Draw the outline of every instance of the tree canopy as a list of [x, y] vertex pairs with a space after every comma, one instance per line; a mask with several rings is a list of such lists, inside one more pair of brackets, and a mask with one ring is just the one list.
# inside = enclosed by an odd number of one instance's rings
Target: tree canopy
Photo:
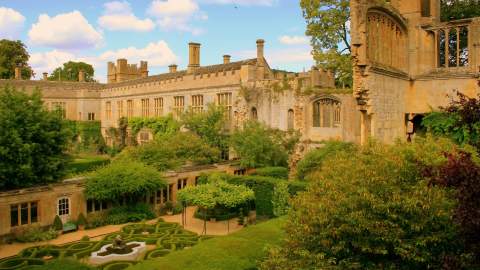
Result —
[[63, 174], [66, 159], [64, 154], [70, 135], [60, 114], [56, 112], [50, 112], [45, 109], [38, 90], [34, 91], [31, 95], [7, 86], [0, 90], [0, 189], [10, 189], [45, 184], [57, 181]]
[[313, 55], [318, 65], [323, 68], [333, 71], [336, 78], [337, 84], [351, 86], [353, 81], [352, 76], [351, 52], [349, 23], [350, 19], [350, 0], [301, 0], [300, 3], [307, 26], [306, 34], [311, 37], [311, 42], [313, 49]]
[[480, 16], [480, 0], [441, 0], [441, 17], [442, 21], [447, 21], [468, 18], [476, 17]]
[[134, 199], [138, 197], [143, 196], [148, 192], [156, 191], [166, 186], [166, 182], [160, 172], [154, 168], [137, 161], [118, 161], [118, 160], [94, 172], [87, 177], [85, 188], [85, 194], [88, 199], [106, 200], [118, 202], [124, 198], [130, 198]]
[[57, 68], [52, 72], [48, 78], [48, 80], [55, 81], [79, 81], [79, 70], [83, 70], [85, 74], [85, 82], [94, 82], [94, 70], [93, 66], [87, 63], [83, 62], [76, 62], [70, 61], [63, 64], [63, 66]]
[[30, 56], [27, 51], [25, 45], [19, 40], [15, 41], [4, 39], [0, 40], [0, 79], [13, 79], [15, 75], [15, 67], [22, 67], [21, 75], [22, 79], [28, 79], [34, 75], [33, 71], [29, 65], [28, 62]]

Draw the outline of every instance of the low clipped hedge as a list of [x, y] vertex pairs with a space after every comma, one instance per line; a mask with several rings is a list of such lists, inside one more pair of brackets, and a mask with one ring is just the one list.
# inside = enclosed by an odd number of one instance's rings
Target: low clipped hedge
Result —
[[115, 262], [110, 262], [106, 264], [101, 267], [102, 270], [122, 270], [132, 266], [136, 264], [136, 262], [132, 261], [113, 261]]
[[308, 182], [302, 181], [289, 181], [288, 184], [288, 189], [291, 196], [295, 196], [296, 195], [300, 192], [306, 191], [308, 184]]
[[288, 179], [289, 172], [288, 168], [282, 167], [265, 167], [263, 168], [257, 168], [252, 174], [252, 175], [256, 175], [270, 177], [281, 179]]

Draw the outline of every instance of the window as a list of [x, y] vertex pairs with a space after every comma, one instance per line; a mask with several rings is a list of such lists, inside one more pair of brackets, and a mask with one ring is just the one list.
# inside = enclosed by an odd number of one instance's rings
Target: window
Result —
[[112, 113], [111, 102], [109, 101], [108, 100], [105, 104], [105, 114], [106, 120], [111, 120]]
[[454, 27], [446, 28], [435, 31], [435, 36], [437, 44], [436, 50], [438, 54], [436, 62], [438, 67], [461, 67], [468, 66], [468, 60], [469, 56], [468, 43], [469, 43], [468, 38], [469, 34], [468, 30], [468, 26], [456, 26]]
[[103, 211], [108, 209], [108, 203], [105, 201], [101, 201], [89, 199], [86, 203], [87, 203], [87, 213]]
[[251, 119], [254, 120], [258, 120], [258, 116], [257, 109], [254, 107], [252, 107], [251, 112]]
[[10, 206], [10, 217], [11, 227], [13, 227], [21, 225], [30, 224], [38, 222], [38, 203], [36, 202], [27, 202], [25, 203], [15, 204]]
[[313, 103], [313, 127], [337, 127], [340, 123], [340, 115], [341, 109], [339, 101], [329, 98], [325, 98], [318, 100]]
[[57, 111], [65, 120], [66, 116], [66, 102], [52, 102], [52, 109], [53, 111]]
[[221, 94], [217, 94], [217, 105], [223, 107], [225, 110], [225, 116], [227, 120], [230, 120], [232, 117], [232, 93], [219, 93]]
[[122, 118], [123, 116], [124, 118], [123, 102], [124, 101], [117, 101], [117, 107], [118, 115], [118, 119]]
[[167, 200], [167, 189], [161, 189], [156, 192], [156, 204], [164, 204]]
[[157, 118], [158, 117], [163, 115], [163, 98], [155, 98], [154, 101], [154, 114]]
[[246, 169], [243, 168], [243, 169], [234, 170], [234, 175], [245, 175], [246, 173]]
[[133, 116], [133, 100], [127, 100], [127, 118], [132, 118]]
[[191, 97], [192, 103], [191, 105], [192, 113], [195, 113], [193, 114], [199, 113], [203, 111], [203, 95], [194, 95]]
[[90, 121], [94, 121], [95, 119], [95, 113], [89, 112], [88, 115], [88, 120]]
[[174, 184], [170, 184], [168, 188], [168, 201], [172, 201], [173, 199], [173, 190]]
[[63, 197], [65, 198], [60, 198], [58, 201], [58, 209], [57, 214], [60, 216], [69, 215], [70, 213], [69, 202], [69, 198]]
[[422, 17], [430, 17], [431, 15], [430, 8], [430, 0], [421, 0], [421, 13]]
[[293, 130], [294, 128], [294, 111], [291, 109], [288, 110], [287, 119], [287, 129], [289, 130]]
[[142, 117], [146, 118], [149, 117], [150, 114], [149, 109], [149, 99], [142, 99], [141, 102]]
[[141, 144], [148, 143], [146, 142], [150, 141], [150, 133], [145, 131], [144, 132], [140, 132], [139, 137], [139, 143]]
[[184, 179], [178, 179], [177, 182], [177, 190], [181, 190], [183, 188], [187, 186], [187, 178], [182, 178]]
[[174, 96], [174, 100], [173, 113], [175, 117], [179, 117], [184, 111], [185, 102], [184, 101], [184, 96]]

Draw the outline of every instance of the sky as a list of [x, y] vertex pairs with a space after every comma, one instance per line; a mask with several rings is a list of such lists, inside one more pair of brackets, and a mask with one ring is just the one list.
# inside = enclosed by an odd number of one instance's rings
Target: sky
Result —
[[88, 0], [75, 1], [69, 0], [0, 0], [0, 39], [18, 39], [24, 42], [31, 57], [29, 62], [37, 75], [35, 79], [40, 79], [43, 72], [50, 72], [68, 61], [83, 61], [93, 65], [95, 69], [95, 78], [102, 82], [106, 81], [107, 62], [122, 58], [128, 59], [129, 63], [137, 63], [141, 60], [148, 60], [150, 75], [166, 72], [169, 64], [178, 64], [180, 69], [185, 69], [188, 63], [188, 42], [201, 42], [201, 66], [221, 63], [223, 54], [230, 54], [233, 61], [256, 57], [256, 40], [260, 38], [265, 39], [265, 56], [271, 67], [293, 71], [300, 71], [310, 68], [313, 64], [309, 39], [305, 34], [306, 25], [298, 1], [294, 0], [150, 0], [110, 1]]

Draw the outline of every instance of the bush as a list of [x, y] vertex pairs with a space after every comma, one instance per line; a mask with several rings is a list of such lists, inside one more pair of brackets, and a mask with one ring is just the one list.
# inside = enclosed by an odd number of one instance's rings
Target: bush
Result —
[[288, 184], [288, 189], [290, 196], [294, 196], [298, 194], [300, 192], [306, 191], [308, 183], [304, 181], [289, 181]]
[[337, 141], [327, 141], [323, 147], [308, 152], [302, 160], [300, 160], [297, 166], [297, 175], [296, 175], [299, 180], [304, 180], [308, 174], [321, 168], [323, 161], [341, 152], [354, 153], [356, 150], [356, 146], [352, 143], [343, 142]]
[[106, 218], [105, 221], [106, 224], [121, 224], [129, 222], [138, 222], [143, 220], [147, 220], [155, 218], [155, 215], [151, 208], [148, 204], [141, 203], [134, 205], [121, 206], [111, 209]]
[[58, 259], [60, 260], [55, 260], [44, 265], [40, 266], [33, 266], [35, 267], [29, 266], [28, 270], [29, 269], [34, 270], [93, 270], [97, 268], [95, 268], [82, 263], [72, 259]]
[[290, 197], [288, 188], [288, 184], [285, 180], [284, 182], [280, 182], [275, 185], [272, 201], [273, 210], [273, 214], [278, 217], [281, 216], [286, 215], [288, 211], [289, 207], [289, 197]]
[[59, 216], [57, 214], [54, 219], [52, 227], [57, 231], [59, 231], [63, 230], [63, 224]]
[[232, 209], [218, 206], [212, 209], [208, 209], [206, 212], [206, 218], [204, 212], [199, 210], [195, 211], [194, 216], [195, 218], [203, 220], [206, 219], [207, 221], [213, 218], [217, 221], [222, 221], [231, 219], [238, 216], [239, 214], [239, 208], [234, 208]]
[[87, 224], [87, 221], [84, 215], [82, 214], [84, 213], [80, 213], [77, 219], [76, 224], [80, 226], [83, 226]]
[[182, 213], [184, 208], [181, 203], [177, 203], [173, 206], [172, 211], [174, 215]]
[[265, 168], [260, 168], [256, 169], [253, 175], [257, 175], [262, 176], [272, 177], [280, 179], [288, 179], [288, 175], [289, 173], [288, 168], [284, 167], [263, 167]]
[[50, 228], [47, 230], [42, 229], [40, 226], [29, 226], [24, 230], [16, 232], [15, 236], [17, 241], [25, 243], [28, 242], [36, 242], [49, 240], [54, 239], [58, 237], [58, 232], [54, 228]]

